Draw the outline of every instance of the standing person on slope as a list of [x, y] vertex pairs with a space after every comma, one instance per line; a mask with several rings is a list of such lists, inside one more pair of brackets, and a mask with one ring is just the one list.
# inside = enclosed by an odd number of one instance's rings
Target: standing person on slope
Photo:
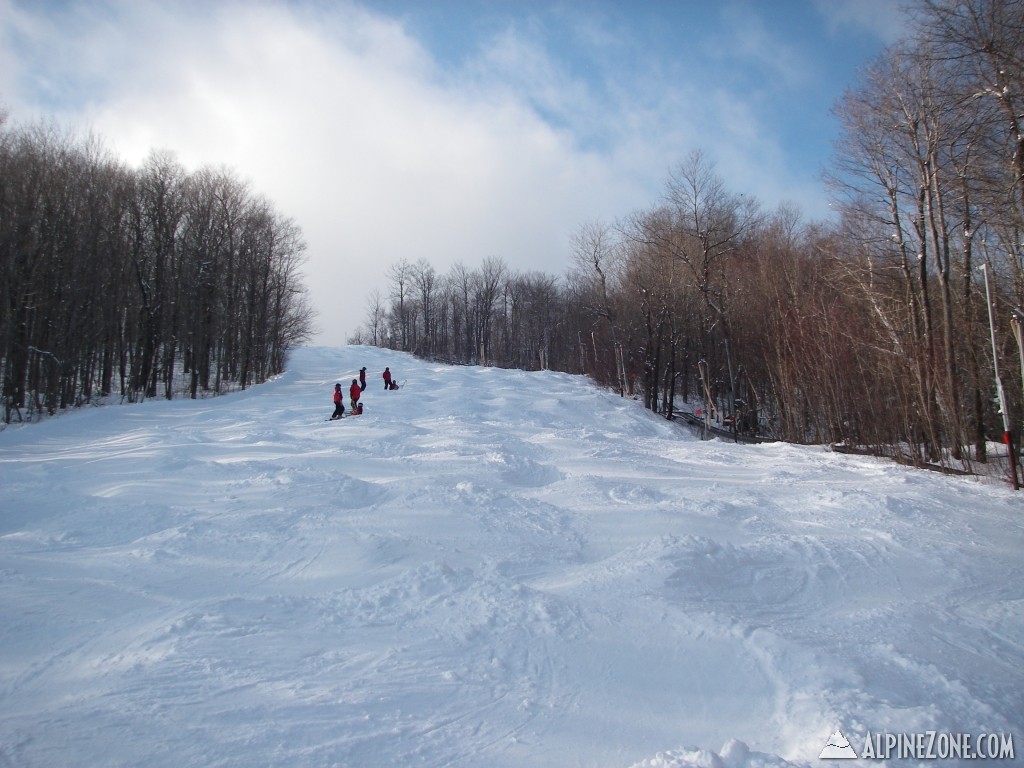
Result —
[[335, 409], [331, 417], [331, 420], [337, 419], [343, 417], [344, 413], [343, 395], [340, 383], [336, 383], [333, 395], [333, 400], [335, 407]]
[[385, 391], [391, 389], [391, 384], [392, 378], [391, 373], [389, 367], [386, 367], [382, 375], [384, 383]]
[[350, 388], [350, 392], [351, 409], [355, 411], [361, 394], [361, 390], [357, 379], [353, 379]]
[[366, 367], [361, 367], [359, 374], [359, 382], [361, 391], [365, 391], [366, 387]]

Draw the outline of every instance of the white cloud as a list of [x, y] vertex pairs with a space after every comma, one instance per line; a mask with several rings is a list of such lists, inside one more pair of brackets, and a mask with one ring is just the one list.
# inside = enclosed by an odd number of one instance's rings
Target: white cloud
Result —
[[[722, 32], [706, 45], [716, 60], [727, 58], [740, 59], [746, 62], [746, 70], [768, 81], [776, 81], [785, 86], [792, 86], [808, 82], [812, 68], [797, 46], [769, 30], [762, 15], [751, 12], [750, 4], [742, 3], [729, 3], [722, 6]], [[727, 71], [733, 71], [736, 67], [723, 67]]]
[[908, 33], [907, 21], [901, 9], [909, 5], [909, 0], [812, 0], [814, 6], [825, 20], [830, 33], [834, 36], [842, 35], [845, 30], [852, 30], [872, 35], [888, 45], [892, 44]]
[[[38, 108], [72, 124], [95, 129], [121, 158], [138, 165], [151, 149], [171, 149], [188, 168], [227, 164], [302, 228], [309, 246], [308, 280], [324, 334], [318, 341], [341, 342], [363, 319], [368, 295], [386, 286], [386, 267], [400, 259], [427, 259], [442, 273], [458, 260], [473, 268], [489, 255], [503, 258], [514, 268], [564, 272], [570, 235], [582, 221], [621, 216], [656, 202], [669, 167], [694, 149], [706, 149], [723, 175], [756, 195], [775, 192], [787, 175], [776, 137], [763, 130], [755, 107], [701, 81], [684, 79], [675, 64], [649, 59], [620, 68], [603, 60], [600, 81], [591, 80], [549, 47], [550, 30], [526, 20], [497, 27], [454, 69], [445, 69], [398, 20], [349, 3], [216, 3], [131, 0], [68, 5], [62, 14], [38, 12], [0, 0], [0, 33], [21, 39], [13, 70], [0, 83], [12, 89], [14, 118], [22, 119]], [[601, 38], [601, 25], [590, 16], [575, 31], [575, 43]], [[643, 43], [625, 31], [616, 37], [619, 54]]]
[[[459, 259], [471, 267], [487, 256], [499, 256], [520, 267], [562, 272], [568, 236], [565, 223], [581, 220], [586, 190], [613, 190], [603, 168], [576, 156], [567, 139], [541, 120], [510, 86], [488, 89], [485, 81], [469, 94], [441, 86], [431, 58], [396, 22], [346, 5], [315, 15], [278, 5], [217, 6], [213, 11], [190, 5], [190, 14], [171, 16], [157, 3], [116, 5], [117, 25], [86, 26], [69, 42], [77, 67], [62, 74], [79, 82], [99, 78], [100, 101], [76, 106], [80, 118], [106, 139], [120, 156], [137, 165], [152, 148], [169, 148], [190, 170], [206, 164], [230, 166], [301, 226], [309, 245], [308, 278], [327, 338], [339, 342], [362, 321], [366, 299], [373, 287], [383, 287], [386, 267], [399, 259], [428, 258], [440, 271]], [[519, 66], [530, 50], [515, 51], [510, 41], [495, 55], [509, 57], [504, 68]], [[536, 83], [551, 80], [549, 71], [536, 72]], [[539, 68], [546, 67], [542, 51], [533, 51]]]

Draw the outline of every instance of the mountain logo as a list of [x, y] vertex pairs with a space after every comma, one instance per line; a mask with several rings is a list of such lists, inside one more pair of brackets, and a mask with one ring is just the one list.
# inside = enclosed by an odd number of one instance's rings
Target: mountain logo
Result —
[[830, 737], [824, 748], [819, 755], [819, 759], [856, 759], [858, 756], [849, 742], [840, 730], [836, 730]]

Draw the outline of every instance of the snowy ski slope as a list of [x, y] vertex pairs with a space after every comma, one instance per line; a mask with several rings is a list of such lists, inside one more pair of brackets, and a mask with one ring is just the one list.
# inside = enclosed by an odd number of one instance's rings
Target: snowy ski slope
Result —
[[[223, 398], [92, 408], [0, 433], [0, 765], [22, 768], [424, 766], [511, 768], [818, 765], [818, 754], [838, 729], [859, 753], [869, 732], [1002, 733], [1024, 748], [1024, 497], [1003, 485], [924, 472], [811, 447], [700, 442], [685, 431], [572, 375], [433, 365], [375, 347], [298, 349], [287, 373], [272, 382]], [[334, 382], [347, 385], [363, 365], [369, 373], [365, 415], [328, 423]], [[405, 386], [385, 393], [379, 375], [388, 365]]]

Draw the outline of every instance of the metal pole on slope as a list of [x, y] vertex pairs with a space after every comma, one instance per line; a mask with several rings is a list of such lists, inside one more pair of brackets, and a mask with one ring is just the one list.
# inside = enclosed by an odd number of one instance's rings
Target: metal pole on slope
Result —
[[1022, 325], [1024, 325], [1024, 313], [1018, 308], [1011, 309], [1011, 329], [1018, 346], [1022, 377], [1022, 385], [1024, 385], [1024, 334], [1022, 334]]
[[1021, 365], [1022, 383], [1024, 383], [1024, 335], [1022, 335], [1022, 324], [1024, 324], [1024, 313], [1018, 308], [1014, 308], [1011, 312], [1011, 323], [1012, 331], [1018, 346]]
[[987, 265], [983, 263], [980, 267], [984, 274], [988, 311], [996, 388], [1004, 427], [1003, 442], [1007, 446], [1010, 468], [1012, 488], [1019, 491], [1019, 483], [1017, 470], [1016, 459], [1005, 396], [999, 372], [997, 349], [994, 327], [992, 304], [990, 292]]
[[701, 438], [705, 438], [710, 433], [711, 421], [711, 411], [713, 404], [708, 383], [708, 369], [707, 362], [703, 359], [698, 361], [698, 368], [704, 393], [705, 400], [704, 411], [704, 431]]
[[737, 435], [736, 424], [736, 391], [735, 378], [733, 370], [728, 339], [726, 338], [724, 342], [729, 375], [729, 387], [727, 405], [728, 411], [728, 415], [731, 419], [731, 426], [733, 435], [735, 440]]

